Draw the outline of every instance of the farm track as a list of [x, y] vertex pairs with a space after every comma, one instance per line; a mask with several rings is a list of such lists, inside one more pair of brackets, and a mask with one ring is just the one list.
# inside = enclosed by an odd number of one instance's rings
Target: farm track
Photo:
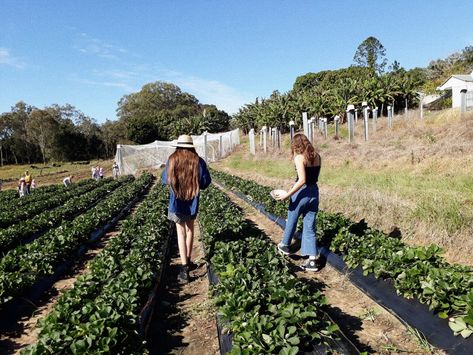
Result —
[[73, 287], [75, 282], [78, 277], [88, 272], [88, 263], [96, 257], [107, 245], [112, 238], [119, 234], [123, 220], [132, 215], [155, 184], [157, 180], [146, 189], [143, 194], [130, 210], [122, 216], [114, 226], [104, 235], [95, 242], [89, 245], [89, 247], [80, 258], [67, 273], [53, 284], [50, 289], [34, 302], [23, 298], [21, 307], [20, 305], [14, 319], [7, 320], [5, 324], [0, 320], [0, 354], [19, 354], [21, 350], [27, 346], [36, 342], [38, 333], [37, 322], [46, 316], [53, 308], [60, 296]]
[[[320, 290], [326, 295], [328, 302], [327, 312], [356, 346], [362, 351], [381, 354], [390, 354], [394, 352], [401, 352], [423, 354], [427, 353], [444, 354], [439, 350], [434, 349], [422, 341], [407, 327], [398, 319], [350, 283], [346, 275], [341, 274], [327, 264], [319, 273], [312, 273], [300, 271], [296, 265], [300, 262], [296, 255], [291, 258], [287, 258], [295, 267], [296, 275], [315, 288]], [[255, 223], [260, 229], [264, 231], [275, 244], [279, 243], [283, 232], [279, 226], [260, 213], [253, 207], [232, 193], [219, 186], [229, 196], [232, 201], [242, 208], [247, 218]]]
[[196, 222], [192, 259], [200, 266], [195, 270], [190, 272], [191, 280], [190, 284], [180, 285], [177, 280], [178, 267], [180, 260], [177, 248], [177, 239], [172, 240], [170, 246], [171, 250], [169, 263], [165, 271], [163, 286], [160, 291], [150, 325], [148, 333], [148, 348], [151, 354], [187, 354], [191, 355], [198, 354], [219, 354], [219, 349], [215, 316], [215, 312], [211, 305], [211, 301], [208, 296], [209, 288], [206, 265], [204, 261], [204, 254], [203, 247], [199, 238], [199, 226]]

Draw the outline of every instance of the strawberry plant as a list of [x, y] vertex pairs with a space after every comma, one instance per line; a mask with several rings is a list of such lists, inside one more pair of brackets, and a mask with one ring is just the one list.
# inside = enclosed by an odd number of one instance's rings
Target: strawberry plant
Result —
[[[34, 189], [31, 194], [19, 198], [19, 195], [16, 189], [12, 190], [8, 190], [0, 194], [0, 212], [6, 210], [19, 208], [27, 204], [47, 198], [51, 196], [65, 188], [63, 185], [47, 185]], [[79, 184], [83, 184], [82, 180]]]
[[212, 293], [220, 315], [228, 323], [227, 327], [233, 334], [233, 347], [230, 354], [268, 353], [295, 354], [300, 350], [308, 350], [315, 344], [327, 343], [327, 339], [337, 334], [338, 326], [327, 320], [321, 310], [326, 301], [321, 293], [312, 291], [288, 270], [285, 259], [278, 254], [275, 247], [261, 232], [245, 219], [241, 210], [231, 203], [225, 194], [212, 186], [201, 196], [201, 211], [199, 217], [202, 238], [206, 247], [207, 255], [219, 279], [219, 283], [213, 287]]
[[26, 349], [24, 354], [56, 353], [134, 353], [143, 348], [143, 339], [139, 336], [138, 329], [139, 314], [163, 264], [167, 246], [170, 226], [167, 220], [167, 189], [159, 184], [146, 198], [134, 214], [123, 223], [120, 234], [113, 238], [107, 246], [89, 265], [90, 272], [78, 278], [73, 288], [61, 296], [51, 313], [40, 322], [40, 331], [37, 344]]
[[17, 247], [6, 254], [0, 262], [0, 308], [13, 298], [38, 281], [46, 276], [54, 274], [55, 267], [61, 263], [75, 256], [79, 247], [89, 239], [91, 233], [103, 225], [125, 208], [129, 201], [143, 192], [145, 186], [149, 184], [152, 178], [148, 173], [138, 179], [119, 188], [105, 199], [83, 214], [70, 221], [65, 221], [58, 227], [51, 230], [34, 241], [26, 245]]
[[[467, 266], [448, 264], [441, 255], [441, 250], [437, 245], [423, 246], [408, 246], [398, 239], [390, 237], [382, 232], [368, 227], [364, 221], [355, 223], [339, 214], [331, 214], [320, 211], [317, 218], [317, 237], [320, 244], [329, 247], [332, 251], [342, 254], [345, 262], [351, 268], [361, 266], [365, 275], [373, 273], [377, 278], [392, 279], [397, 293], [407, 298], [416, 298], [422, 303], [426, 304], [442, 318], [451, 318], [450, 325], [455, 334], [460, 334], [465, 337], [470, 335], [473, 328], [473, 297], [471, 293], [473, 286], [473, 268]], [[243, 193], [249, 197], [255, 202], [262, 204], [267, 211], [283, 217], [286, 213], [279, 204], [268, 200], [270, 187], [260, 186], [254, 182], [246, 180], [220, 172], [212, 171], [213, 177], [227, 187]]]
[[[11, 206], [6, 210], [2, 211], [0, 217], [0, 227], [6, 227], [24, 220], [42, 212], [43, 211], [51, 209], [61, 205], [66, 201], [74, 197], [87, 192], [95, 188], [97, 185], [96, 181], [90, 180], [82, 183], [73, 185], [67, 189], [65, 188], [52, 194], [47, 193], [39, 195], [40, 199], [36, 201], [31, 201], [27, 204], [20, 206]], [[27, 196], [33, 196], [32, 194]]]
[[68, 200], [61, 206], [55, 209], [49, 211], [45, 211], [33, 217], [11, 226], [5, 229], [0, 229], [0, 255], [2, 255], [28, 238], [34, 237], [47, 230], [56, 226], [65, 220], [71, 219], [76, 215], [88, 209], [100, 199], [108, 194], [130, 179], [130, 177], [123, 177], [119, 181], [111, 180], [102, 180], [97, 184], [93, 190], [89, 191], [75, 190], [76, 196]]

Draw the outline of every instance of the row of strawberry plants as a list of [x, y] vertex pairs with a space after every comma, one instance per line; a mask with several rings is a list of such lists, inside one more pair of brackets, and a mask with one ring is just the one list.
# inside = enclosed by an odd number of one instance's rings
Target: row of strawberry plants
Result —
[[[46, 198], [64, 189], [65, 189], [64, 185], [47, 185], [35, 189], [31, 189], [31, 193], [20, 198], [17, 190], [10, 190], [13, 195], [8, 201], [3, 201], [0, 196], [0, 211], [12, 209], [19, 208], [30, 203], [38, 201]], [[78, 183], [81, 184], [85, 183], [87, 181], [82, 181]]]
[[117, 180], [101, 180], [98, 184], [94, 184], [95, 188], [88, 192], [84, 191], [75, 197], [70, 199], [64, 203], [64, 205], [52, 210], [45, 211], [21, 222], [4, 229], [0, 229], [0, 257], [8, 251], [15, 247], [26, 239], [58, 225], [65, 220], [70, 219], [80, 213], [85, 211], [107, 194], [119, 187], [123, 183], [130, 180], [130, 175]]
[[201, 196], [201, 211], [199, 217], [202, 238], [206, 248], [207, 256], [219, 279], [219, 283], [213, 287], [212, 293], [218, 308], [218, 314], [229, 324], [225, 326], [233, 333], [233, 346], [229, 354], [254, 353], [296, 354], [300, 351], [309, 350], [316, 344], [327, 344], [330, 338], [338, 334], [338, 326], [327, 319], [321, 309], [326, 300], [320, 292], [314, 292], [290, 272], [284, 258], [279, 255], [275, 247], [264, 234], [245, 219], [243, 214], [229, 199], [223, 192], [212, 186]]
[[90, 272], [78, 278], [73, 288], [60, 297], [52, 312], [39, 323], [40, 332], [38, 342], [25, 350], [23, 354], [62, 353], [134, 353], [143, 351], [143, 340], [138, 333], [139, 314], [164, 264], [165, 250], [167, 246], [170, 226], [167, 220], [167, 189], [159, 183], [146, 198], [132, 217], [126, 220], [122, 225], [120, 234], [113, 238], [109, 244], [89, 265]]
[[78, 184], [71, 185], [70, 188], [57, 191], [53, 194], [45, 194], [42, 199], [22, 206], [18, 208], [13, 207], [5, 211], [2, 211], [0, 217], [0, 227], [7, 227], [13, 224], [20, 222], [44, 211], [52, 209], [62, 204], [73, 197], [78, 196], [91, 190], [97, 186], [97, 182], [93, 180], [85, 180]]
[[131, 200], [143, 193], [144, 189], [152, 179], [151, 174], [144, 174], [140, 178], [121, 187], [91, 209], [71, 221], [65, 221], [58, 227], [49, 231], [29, 244], [15, 248], [6, 254], [0, 262], [0, 309], [14, 297], [46, 276], [53, 275], [56, 267], [76, 255], [80, 246], [89, 240], [90, 234], [108, 222], [123, 210]]
[[6, 203], [12, 201], [16, 200], [14, 199], [19, 199], [19, 195], [16, 189], [8, 189], [10, 190], [6, 190], [0, 191], [0, 202], [1, 204]]
[[[354, 223], [340, 214], [332, 214], [319, 212], [317, 223], [317, 232], [319, 240], [333, 251], [342, 254], [345, 262], [349, 267], [354, 268], [360, 265], [363, 269], [365, 275], [372, 273], [379, 278], [392, 279], [398, 294], [408, 299], [416, 297], [421, 303], [426, 304], [442, 318], [450, 318], [449, 324], [455, 335], [460, 334], [464, 337], [470, 336], [473, 332], [473, 268], [466, 266], [447, 263], [441, 255], [441, 249], [437, 246], [408, 246], [398, 239], [390, 237], [383, 232], [370, 228], [363, 223]], [[268, 212], [281, 216], [286, 215], [281, 212], [286, 209], [285, 203], [272, 201], [267, 203], [271, 188], [221, 172], [213, 171], [214, 177], [230, 188], [234, 188], [262, 204]]]

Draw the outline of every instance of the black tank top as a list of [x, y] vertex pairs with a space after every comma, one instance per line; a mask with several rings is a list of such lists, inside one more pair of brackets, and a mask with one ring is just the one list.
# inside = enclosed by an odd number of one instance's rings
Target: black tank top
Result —
[[[306, 181], [306, 185], [315, 185], [317, 184], [321, 166], [319, 164], [318, 166], [306, 167], [308, 166], [305, 167]], [[298, 177], [296, 174], [296, 182], [298, 181]], [[297, 171], [296, 169], [296, 173], [297, 175]]]
[[320, 164], [319, 166], [305, 167], [306, 179], [306, 185], [316, 185], [318, 181], [318, 179], [320, 172]]

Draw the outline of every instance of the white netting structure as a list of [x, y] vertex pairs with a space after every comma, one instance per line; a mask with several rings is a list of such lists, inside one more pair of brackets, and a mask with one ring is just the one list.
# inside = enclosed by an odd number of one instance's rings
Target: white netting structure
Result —
[[[117, 145], [117, 149], [115, 159], [119, 167], [120, 174], [124, 175], [129, 174], [133, 174], [140, 169], [147, 168], [158, 168], [166, 163], [167, 159], [175, 150], [172, 141], [156, 141], [151, 143], [143, 145]], [[208, 162], [212, 162], [222, 158], [230, 154], [236, 146], [240, 144], [240, 137], [239, 128], [232, 131], [221, 133], [207, 133], [197, 136], [192, 136], [197, 153]]]

